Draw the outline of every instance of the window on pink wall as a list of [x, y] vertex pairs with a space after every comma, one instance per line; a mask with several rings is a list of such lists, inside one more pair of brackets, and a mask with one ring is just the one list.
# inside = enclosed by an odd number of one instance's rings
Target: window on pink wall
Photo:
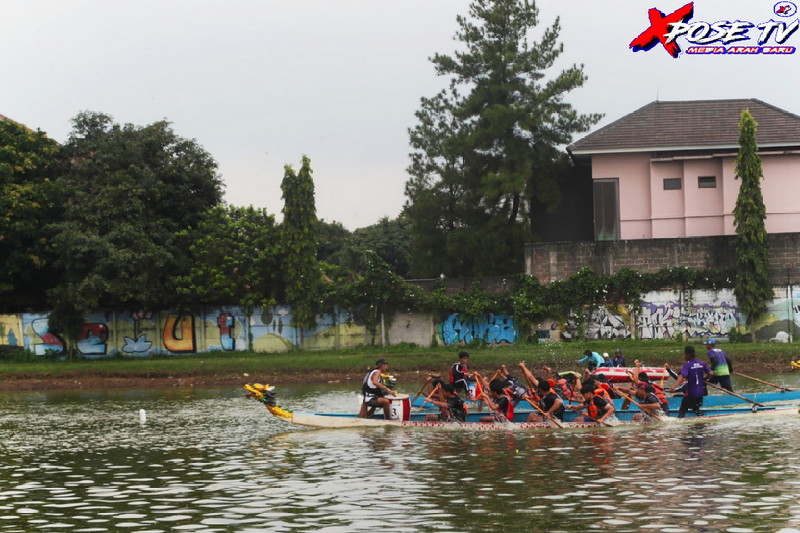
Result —
[[663, 190], [678, 190], [682, 189], [682, 178], [663, 178]]
[[618, 178], [609, 178], [603, 179], [593, 180], [593, 196], [595, 239], [597, 241], [619, 240], [620, 234], [619, 191]]
[[698, 176], [698, 188], [717, 188], [716, 178], [715, 176]]

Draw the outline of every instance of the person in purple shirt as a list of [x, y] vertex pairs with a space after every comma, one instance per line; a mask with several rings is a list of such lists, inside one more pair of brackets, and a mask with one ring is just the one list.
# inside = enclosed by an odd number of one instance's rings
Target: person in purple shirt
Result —
[[713, 373], [708, 365], [704, 362], [697, 359], [694, 347], [690, 346], [686, 346], [684, 350], [684, 357], [686, 361], [683, 366], [676, 382], [670, 390], [670, 392], [675, 392], [683, 383], [687, 384], [679, 410], [678, 418], [683, 418], [690, 409], [697, 416], [703, 416], [700, 412], [700, 408], [702, 404], [703, 397], [706, 393], [705, 384], [707, 380]]

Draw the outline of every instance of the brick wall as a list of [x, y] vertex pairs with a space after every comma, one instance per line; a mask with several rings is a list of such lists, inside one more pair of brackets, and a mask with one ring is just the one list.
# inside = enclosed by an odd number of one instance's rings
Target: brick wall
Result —
[[[626, 267], [645, 273], [653, 273], [665, 268], [682, 266], [700, 270], [734, 268], [736, 260], [732, 236], [712, 236], [708, 237], [593, 242], [571, 242], [527, 244], [525, 248], [526, 273], [535, 276], [543, 283], [559, 280], [564, 280], [584, 266], [588, 266], [601, 275], [613, 274]], [[769, 235], [770, 275], [774, 284], [800, 283], [800, 232]]]

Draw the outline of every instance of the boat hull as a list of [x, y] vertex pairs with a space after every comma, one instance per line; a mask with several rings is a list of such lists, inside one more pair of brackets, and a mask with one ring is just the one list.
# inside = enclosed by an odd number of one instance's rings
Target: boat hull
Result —
[[[743, 393], [739, 395], [758, 403], [783, 402], [791, 402], [800, 401], [800, 391], [786, 391], [783, 392]], [[703, 407], [707, 408], [724, 406], [745, 405], [752, 405], [747, 401], [732, 395], [725, 394], [717, 395], [711, 395], [705, 396], [703, 400]], [[667, 397], [670, 409], [678, 409], [682, 400], [682, 396]], [[615, 408], [620, 409], [625, 400], [614, 400]]]
[[[440, 428], [486, 431], [544, 430], [557, 429], [551, 422], [530, 422], [518, 421], [502, 423], [498, 422], [452, 422], [426, 421], [417, 415], [409, 420], [388, 420], [381, 418], [359, 418], [352, 414], [314, 413], [299, 413], [292, 413], [291, 422], [297, 425], [308, 427], [334, 429], [346, 428], [395, 427]], [[671, 415], [668, 420], [676, 422], [741, 418], [746, 419], [779, 415], [797, 414], [797, 407], [762, 408], [755, 412], [748, 408], [732, 409], [709, 409], [702, 411], [703, 416], [697, 417], [692, 413], [687, 414], [687, 418], [679, 419]], [[627, 419], [618, 418], [611, 424], [613, 427], [652, 424], [660, 421], [653, 419], [634, 421], [632, 417], [635, 411], [618, 413], [618, 416], [630, 414], [631, 418]], [[562, 429], [595, 428], [600, 427], [595, 423], [571, 421], [561, 422]]]

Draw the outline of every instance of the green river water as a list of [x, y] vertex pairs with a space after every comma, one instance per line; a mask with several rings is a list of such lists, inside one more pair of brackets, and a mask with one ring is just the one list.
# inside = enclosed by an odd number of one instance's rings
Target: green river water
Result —
[[[758, 419], [564, 431], [527, 432], [380, 428], [361, 430], [300, 430], [270, 416], [259, 403], [244, 398], [242, 388], [187, 389], [28, 393], [0, 393], [0, 532], [59, 531], [201, 532], [298, 531], [346, 532], [359, 531], [507, 531], [800, 532], [800, 414]], [[296, 410], [345, 412], [357, 408], [352, 385], [278, 387], [280, 404]], [[759, 377], [783, 380], [800, 388], [800, 375]], [[763, 390], [737, 380], [738, 390]], [[146, 411], [146, 421], [140, 421], [139, 409]]]

